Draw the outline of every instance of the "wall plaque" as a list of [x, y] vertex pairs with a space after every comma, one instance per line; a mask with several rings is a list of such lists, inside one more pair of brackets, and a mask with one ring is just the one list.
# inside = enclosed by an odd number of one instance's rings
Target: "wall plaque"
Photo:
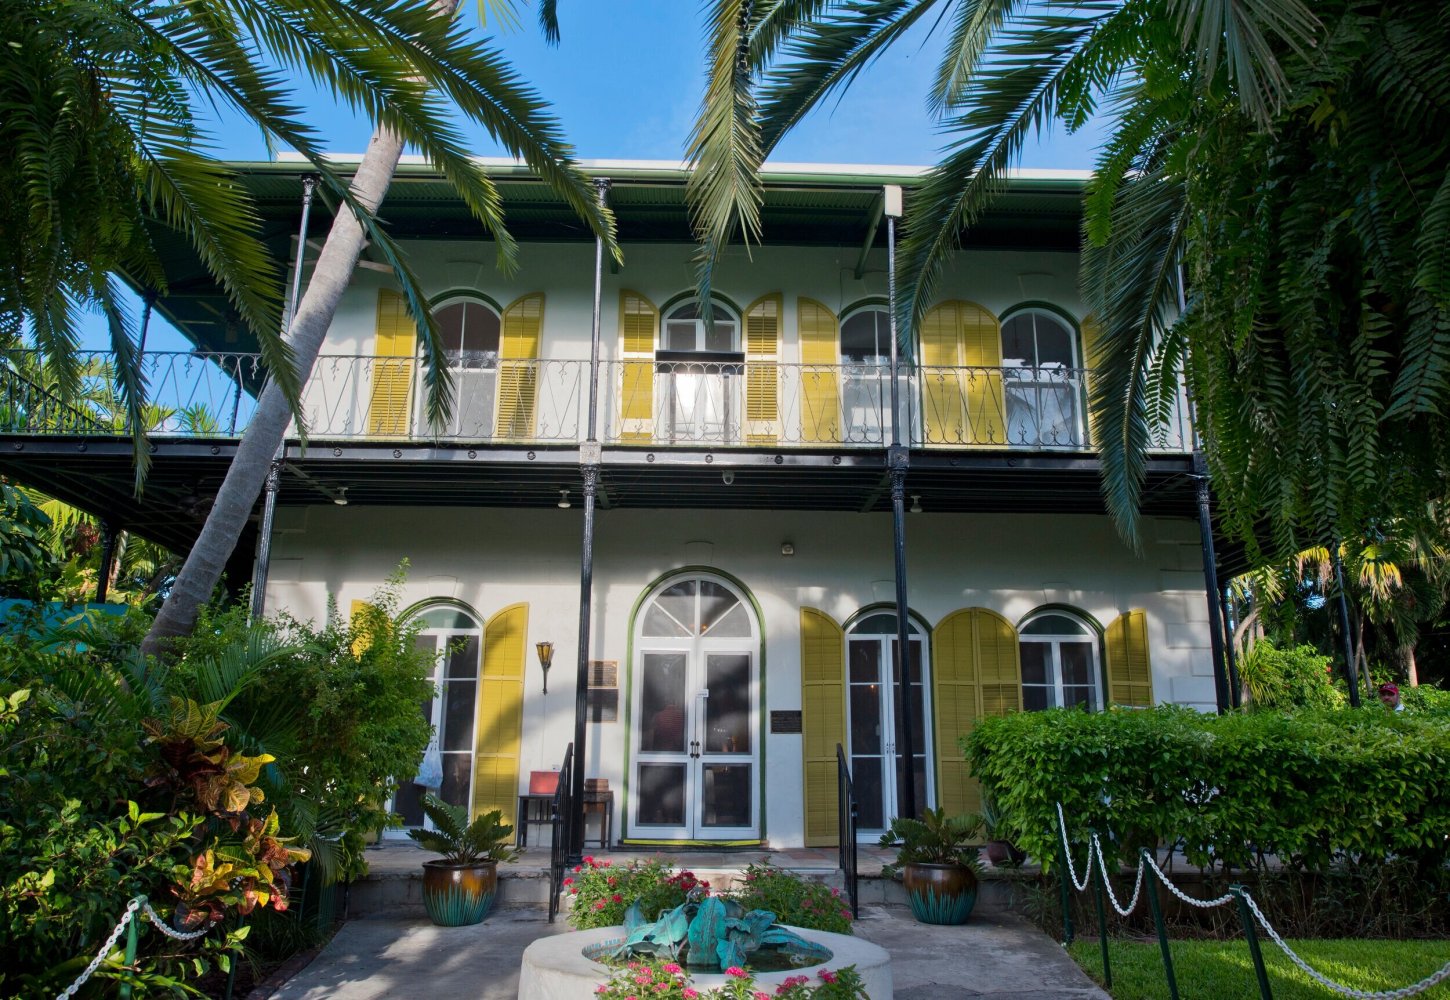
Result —
[[597, 688], [589, 688], [587, 695], [588, 720], [595, 723], [613, 723], [618, 721], [618, 693], [617, 689]]
[[770, 731], [774, 734], [802, 734], [802, 712], [798, 710], [790, 710], [780, 711], [772, 710], [770, 714]]
[[618, 688], [618, 661], [596, 660], [590, 660], [589, 665], [589, 678], [588, 683], [590, 687], [605, 688]]

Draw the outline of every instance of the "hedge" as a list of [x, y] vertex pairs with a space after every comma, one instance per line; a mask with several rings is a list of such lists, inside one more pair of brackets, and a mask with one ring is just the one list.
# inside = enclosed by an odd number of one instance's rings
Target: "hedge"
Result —
[[1093, 713], [1069, 709], [986, 718], [961, 743], [984, 794], [1003, 816], [1002, 830], [1048, 868], [1056, 861], [1056, 804], [1063, 804], [1072, 839], [1080, 843], [1093, 828], [1131, 864], [1140, 846], [1177, 845], [1191, 864], [1258, 869], [1269, 854], [1294, 870], [1321, 871], [1337, 860], [1376, 861], [1395, 854], [1429, 865], [1444, 861], [1450, 824], [1450, 783], [1445, 778], [1450, 749], [1450, 716], [1437, 711], [1390, 713], [1374, 705], [1361, 710], [1213, 715], [1173, 707]]

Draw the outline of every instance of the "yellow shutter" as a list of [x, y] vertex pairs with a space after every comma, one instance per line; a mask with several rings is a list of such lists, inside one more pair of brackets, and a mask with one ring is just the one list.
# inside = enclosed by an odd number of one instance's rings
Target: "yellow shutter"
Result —
[[1005, 413], [1001, 369], [1002, 364], [1000, 327], [995, 315], [981, 306], [970, 302], [958, 302], [958, 319], [963, 347], [963, 363], [967, 366], [966, 385], [969, 443], [985, 446], [1001, 446], [1007, 443]]
[[390, 289], [379, 289], [377, 304], [373, 368], [366, 427], [367, 435], [400, 437], [409, 434], [410, 403], [416, 354], [416, 327], [407, 312], [404, 296]]
[[501, 809], [505, 823], [516, 824], [520, 747], [522, 730], [523, 684], [527, 650], [528, 604], [517, 604], [502, 609], [487, 624], [484, 635], [484, 647], [478, 697], [477, 731], [472, 817], [493, 809]]
[[499, 360], [496, 436], [505, 440], [528, 440], [534, 436], [536, 402], [538, 387], [538, 366], [545, 299], [543, 293], [531, 293], [516, 300], [504, 310], [501, 329]]
[[1098, 363], [1098, 349], [1100, 328], [1095, 318], [1089, 315], [1083, 319], [1081, 325], [1082, 351], [1082, 365], [1087, 371], [1083, 381], [1084, 389], [1084, 401], [1088, 409], [1087, 417], [1090, 443], [1097, 447], [1098, 437], [1095, 424], [1095, 413], [1091, 405], [1091, 393]]
[[946, 615], [933, 632], [933, 714], [937, 745], [938, 803], [950, 814], [979, 810], [981, 803], [978, 781], [970, 775], [959, 741], [973, 730], [978, 719], [1020, 709], [1020, 660], [1016, 630], [1007, 620], [986, 608], [969, 608]]
[[746, 376], [745, 394], [746, 442], [752, 444], [773, 444], [779, 440], [778, 377], [778, 360], [783, 300], [780, 293], [761, 297], [746, 310], [745, 330]]
[[620, 392], [620, 440], [648, 442], [653, 438], [654, 408], [655, 343], [659, 317], [657, 308], [647, 299], [636, 292], [622, 290], [620, 294], [620, 326], [622, 366]]
[[925, 315], [920, 326], [920, 340], [925, 443], [934, 445], [966, 443], [968, 439], [964, 385], [961, 370], [961, 340], [959, 330], [959, 303], [947, 302], [936, 306]]
[[842, 628], [824, 612], [811, 608], [800, 608], [801, 650], [804, 819], [805, 846], [829, 846], [838, 844], [838, 776], [836, 746], [844, 743], [846, 727], [845, 712], [844, 639]]
[[1133, 707], [1151, 707], [1155, 704], [1153, 692], [1146, 611], [1136, 608], [1122, 614], [1109, 625], [1105, 633], [1105, 639], [1110, 703]]
[[800, 395], [802, 440], [806, 442], [837, 442], [841, 441], [840, 416], [840, 395], [838, 379], [839, 341], [836, 315], [822, 303], [806, 298], [799, 298], [797, 308], [801, 356]]
[[370, 603], [362, 600], [352, 600], [350, 606], [350, 622], [356, 627], [356, 634], [351, 649], [354, 656], [360, 656], [370, 648], [373, 640], [371, 624], [359, 621], [359, 616], [367, 609], [371, 607]]

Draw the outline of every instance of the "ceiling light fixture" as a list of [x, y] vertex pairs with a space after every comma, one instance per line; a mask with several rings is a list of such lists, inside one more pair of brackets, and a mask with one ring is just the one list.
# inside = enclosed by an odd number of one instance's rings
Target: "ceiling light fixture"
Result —
[[569, 492], [567, 489], [560, 489], [561, 497], [556, 506], [561, 509], [568, 509], [572, 506], [568, 496]]
[[912, 494], [912, 504], [909, 510], [912, 513], [922, 513], [923, 509], [920, 500], [920, 495]]
[[333, 498], [334, 504], [340, 506], [347, 506], [349, 502], [346, 495], [347, 487], [340, 487]]

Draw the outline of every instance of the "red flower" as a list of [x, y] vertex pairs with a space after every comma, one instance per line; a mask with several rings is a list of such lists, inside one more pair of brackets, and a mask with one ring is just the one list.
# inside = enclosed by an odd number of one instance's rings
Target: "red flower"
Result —
[[617, 893], [612, 895], [611, 900], [615, 903], [622, 903], [622, 896]]

